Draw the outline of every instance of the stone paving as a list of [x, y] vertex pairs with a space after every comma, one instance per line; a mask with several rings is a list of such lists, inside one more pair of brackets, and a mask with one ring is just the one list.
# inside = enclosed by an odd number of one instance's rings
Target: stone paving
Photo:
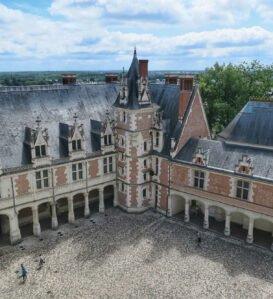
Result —
[[[253, 248], [228, 242], [209, 232], [201, 232], [202, 240], [201, 249], [196, 246], [196, 232], [194, 228], [170, 220], [151, 211], [138, 215], [127, 214], [117, 209], [108, 209], [107, 216], [96, 214], [91, 217], [92, 221], [85, 219], [79, 219], [74, 227], [68, 224], [61, 226], [58, 231], [42, 231], [42, 241], [32, 236], [25, 239], [21, 244], [0, 249], [0, 298], [134, 298], [273, 298], [273, 255], [269, 252], [263, 252]], [[24, 285], [18, 277], [22, 262], [29, 272], [28, 279]], [[38, 256], [40, 252], [45, 256], [46, 262], [42, 269], [38, 270]]]

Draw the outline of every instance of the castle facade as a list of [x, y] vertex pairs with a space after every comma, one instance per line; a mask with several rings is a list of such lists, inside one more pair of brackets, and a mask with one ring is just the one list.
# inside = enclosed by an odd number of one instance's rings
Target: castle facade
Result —
[[87, 217], [96, 209], [103, 213], [109, 204], [129, 212], [141, 212], [153, 208], [167, 216], [181, 215], [185, 222], [189, 222], [195, 213], [202, 215], [204, 228], [209, 228], [211, 218], [223, 224], [223, 234], [232, 235], [232, 223], [245, 229], [247, 243], [253, 243], [255, 228], [268, 232], [268, 241], [272, 242], [273, 204], [273, 139], [271, 132], [273, 128], [272, 103], [257, 98], [250, 101], [216, 140], [212, 141], [198, 85], [192, 75], [180, 75], [178, 80], [172, 78], [164, 84], [148, 84], [148, 60], [138, 60], [136, 50], [128, 73], [123, 72], [118, 83], [114, 74], [105, 84], [77, 84], [74, 77], [65, 76], [65, 84], [48, 86], [0, 87], [0, 119], [1, 129], [0, 164], [0, 237], [9, 235], [10, 243], [14, 244], [22, 239], [22, 227], [32, 222], [34, 236], [40, 236], [43, 219], [50, 218], [52, 229], [58, 228], [60, 215], [66, 215], [68, 223], [74, 223], [77, 216]]

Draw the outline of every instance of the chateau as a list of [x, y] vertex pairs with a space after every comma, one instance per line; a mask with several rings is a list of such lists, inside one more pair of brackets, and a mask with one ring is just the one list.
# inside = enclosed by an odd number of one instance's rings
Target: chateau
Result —
[[181, 215], [185, 222], [191, 221], [191, 217], [197, 210], [202, 218], [204, 228], [209, 228], [211, 218], [223, 224], [223, 233], [228, 236], [233, 233], [232, 224], [240, 225], [246, 233], [246, 241], [251, 244], [255, 238], [255, 228], [267, 232], [268, 240], [272, 242], [273, 204], [273, 102], [253, 98], [218, 137], [217, 141], [212, 141], [198, 85], [192, 75], [169, 76], [164, 84], [148, 84], [148, 60], [138, 60], [136, 50], [128, 73], [122, 72], [119, 84], [116, 75], [109, 75], [103, 84], [77, 84], [75, 77], [67, 75], [63, 78], [64, 85], [12, 87], [0, 87], [0, 119], [1, 129], [0, 164], [0, 238], [8, 234], [12, 245], [22, 240], [22, 229], [26, 224], [33, 223], [33, 234], [39, 237], [43, 228], [40, 222], [49, 217], [53, 229], [58, 228], [60, 215], [66, 215], [68, 223], [74, 223], [77, 209], [82, 212], [81, 217], [87, 217], [96, 209], [103, 213], [110, 204], [127, 212], [143, 212], [151, 207], [168, 216]]

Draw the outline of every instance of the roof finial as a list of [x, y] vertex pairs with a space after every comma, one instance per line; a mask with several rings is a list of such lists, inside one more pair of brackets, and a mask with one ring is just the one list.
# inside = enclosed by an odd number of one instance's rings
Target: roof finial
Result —
[[134, 47], [134, 55], [135, 57], [137, 53], [136, 52], [136, 44]]
[[75, 112], [73, 117], [74, 119], [74, 123], [77, 123], [77, 119], [78, 117], [76, 112]]
[[41, 129], [40, 128], [40, 126], [41, 120], [39, 116], [38, 115], [36, 120], [37, 126], [37, 130]]

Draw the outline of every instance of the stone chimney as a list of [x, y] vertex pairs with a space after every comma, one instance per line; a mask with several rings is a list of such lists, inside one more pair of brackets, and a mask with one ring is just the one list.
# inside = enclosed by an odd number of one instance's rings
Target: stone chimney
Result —
[[139, 74], [141, 78], [146, 78], [147, 81], [148, 75], [148, 60], [139, 60]]
[[76, 75], [74, 74], [62, 74], [62, 83], [65, 84], [76, 84]]
[[179, 123], [182, 123], [183, 118], [187, 108], [193, 89], [193, 85], [194, 75], [183, 75], [181, 76], [180, 77], [180, 83], [179, 102], [179, 115], [178, 119]]

